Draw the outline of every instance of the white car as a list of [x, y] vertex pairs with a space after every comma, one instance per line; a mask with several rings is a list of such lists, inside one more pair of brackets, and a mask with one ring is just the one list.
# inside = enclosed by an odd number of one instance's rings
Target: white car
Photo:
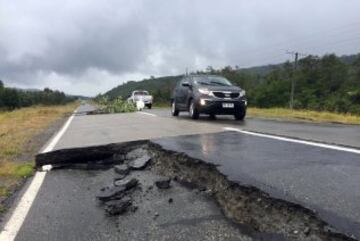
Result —
[[154, 97], [150, 95], [148, 91], [142, 90], [134, 90], [131, 95], [128, 99], [128, 101], [130, 101], [136, 104], [136, 103], [140, 101], [144, 103], [144, 105], [150, 109], [152, 108], [153, 98]]

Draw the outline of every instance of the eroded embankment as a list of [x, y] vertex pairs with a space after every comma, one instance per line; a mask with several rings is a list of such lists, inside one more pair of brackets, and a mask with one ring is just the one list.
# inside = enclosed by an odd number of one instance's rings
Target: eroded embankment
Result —
[[213, 165], [200, 160], [193, 159], [182, 153], [173, 152], [162, 149], [160, 145], [145, 141], [139, 142], [135, 142], [71, 149], [67, 149], [38, 155], [36, 159], [37, 166], [41, 166], [47, 164], [51, 164], [57, 167], [86, 168], [84, 169], [105, 168], [112, 167], [113, 165], [123, 163], [126, 153], [140, 148], [147, 150], [151, 157], [150, 169], [159, 174], [170, 177], [174, 180], [180, 183], [188, 183], [208, 192], [215, 200], [226, 216], [235, 223], [244, 224], [259, 232], [281, 234], [290, 240], [303, 241], [332, 240], [330, 241], [356, 240], [338, 232], [329, 225], [317, 217], [315, 213], [298, 205], [274, 198], [255, 187], [247, 186], [231, 182]]

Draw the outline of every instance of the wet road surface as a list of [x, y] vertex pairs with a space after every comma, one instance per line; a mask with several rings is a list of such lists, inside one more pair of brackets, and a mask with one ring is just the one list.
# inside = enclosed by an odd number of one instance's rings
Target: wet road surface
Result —
[[206, 134], [164, 138], [152, 141], [161, 145], [164, 149], [184, 153], [193, 158], [202, 160], [217, 165], [219, 170], [229, 179], [238, 183], [257, 187], [275, 197], [298, 203], [317, 211], [323, 219], [343, 231], [360, 236], [360, 154], [351, 153], [317, 147], [247, 135], [235, 132], [224, 132], [222, 133]]
[[181, 112], [179, 117], [172, 117], [170, 114], [170, 109], [166, 108], [161, 108], [163, 109], [144, 110], [144, 112], [148, 112], [154, 114], [159, 117], [165, 117], [185, 121], [189, 121], [199, 123], [210, 124], [223, 127], [226, 126], [238, 128], [245, 130], [284, 136], [327, 143], [331, 144], [335, 144], [360, 148], [360, 125], [349, 125], [325, 123], [316, 123], [295, 121], [277, 120], [254, 118], [247, 118], [243, 121], [235, 121], [232, 116], [218, 116], [216, 120], [211, 120], [205, 115], [200, 117], [200, 119], [195, 121], [191, 120], [187, 112]]

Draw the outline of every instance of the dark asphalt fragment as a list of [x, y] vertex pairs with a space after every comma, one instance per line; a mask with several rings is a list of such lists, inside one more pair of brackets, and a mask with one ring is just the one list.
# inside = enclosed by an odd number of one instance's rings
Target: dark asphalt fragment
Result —
[[136, 186], [138, 184], [138, 180], [134, 178], [133, 178], [129, 180], [118, 180], [115, 182], [114, 183], [115, 186], [124, 186], [128, 189], [129, 189]]
[[120, 164], [122, 165], [118, 165], [114, 166], [114, 171], [118, 174], [122, 175], [126, 175], [129, 174], [130, 170], [129, 166], [125, 164]]
[[124, 154], [120, 154], [116, 153], [112, 156], [112, 159], [117, 163], [123, 163], [125, 159], [125, 155]]
[[160, 189], [166, 189], [170, 188], [170, 186], [171, 178], [167, 177], [163, 177], [161, 178], [155, 182], [155, 185]]
[[114, 182], [120, 180], [124, 179], [126, 176], [127, 175], [115, 173]]
[[130, 162], [129, 167], [130, 165], [131, 169], [138, 170], [144, 169], [147, 165], [151, 159], [151, 157], [147, 154], [145, 154], [145, 155]]
[[102, 188], [98, 194], [96, 196], [99, 200], [103, 201], [107, 201], [116, 199], [120, 199], [124, 197], [125, 195], [125, 191], [126, 191], [138, 185], [138, 180], [134, 178], [132, 179], [128, 181], [124, 181], [120, 184], [116, 186], [112, 186], [104, 188]]
[[135, 149], [127, 153], [125, 158], [128, 160], [132, 160], [142, 157], [146, 155], [148, 155], [148, 150], [144, 148], [138, 148], [136, 149]]
[[107, 214], [107, 215], [111, 216], [118, 215], [125, 213], [131, 205], [132, 204], [132, 200], [129, 198], [126, 197], [120, 200], [115, 200], [109, 201], [105, 203], [105, 210]]

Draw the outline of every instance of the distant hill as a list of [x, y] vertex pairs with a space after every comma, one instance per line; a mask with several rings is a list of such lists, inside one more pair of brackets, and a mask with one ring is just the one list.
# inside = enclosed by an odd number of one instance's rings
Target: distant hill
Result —
[[[154, 78], [145, 79], [140, 81], [129, 81], [112, 89], [104, 94], [112, 98], [120, 96], [123, 98], [127, 98], [133, 90], [142, 89], [146, 90], [155, 95], [160, 90], [165, 92], [170, 93], [176, 84], [181, 78], [184, 75], [178, 75], [176, 76], [169, 76]], [[240, 72], [245, 72], [251, 74], [255, 74], [263, 76], [269, 73], [273, 70], [282, 65], [280, 64], [278, 65], [270, 65], [254, 67], [246, 68], [237, 70]]]
[[[150, 93], [154, 94], [160, 90], [168, 93], [162, 93], [164, 94], [171, 93], [171, 91], [174, 87], [176, 83], [181, 77], [182, 75], [176, 76], [169, 76], [154, 78], [145, 79], [140, 81], [129, 81], [112, 89], [104, 94], [112, 98], [115, 97], [120, 96], [124, 98], [127, 98], [133, 90], [140, 89], [148, 90]], [[257, 75], [261, 77], [266, 75], [276, 69], [280, 68], [285, 64], [281, 63], [282, 64], [276, 64], [260, 66], [256, 66], [247, 68], [241, 68], [237, 71], [246, 74], [250, 74]], [[338, 58], [346, 64], [352, 64], [358, 58], [359, 54], [352, 55], [345, 55]]]
[[[279, 64], [252, 67], [240, 69], [235, 67], [227, 66], [221, 69], [216, 69], [208, 68], [206, 73], [221, 75], [229, 79], [232, 83], [246, 89], [249, 105], [260, 107], [285, 107], [289, 106], [289, 94], [291, 87], [291, 78], [296, 78], [295, 107], [301, 109], [326, 110], [340, 112], [360, 113], [360, 54], [343, 56], [339, 57], [333, 54], [329, 54], [321, 57], [311, 56], [300, 58], [298, 68], [294, 73], [293, 68], [293, 63], [288, 62]], [[183, 77], [180, 75], [177, 76], [169, 76], [145, 79], [141, 81], [129, 81], [112, 89], [104, 94], [112, 98], [122, 96], [120, 97], [127, 98], [133, 90], [140, 89], [148, 90], [154, 97], [156, 103], [168, 103], [170, 99], [171, 93], [176, 83]], [[202, 70], [196, 73], [204, 73]]]

